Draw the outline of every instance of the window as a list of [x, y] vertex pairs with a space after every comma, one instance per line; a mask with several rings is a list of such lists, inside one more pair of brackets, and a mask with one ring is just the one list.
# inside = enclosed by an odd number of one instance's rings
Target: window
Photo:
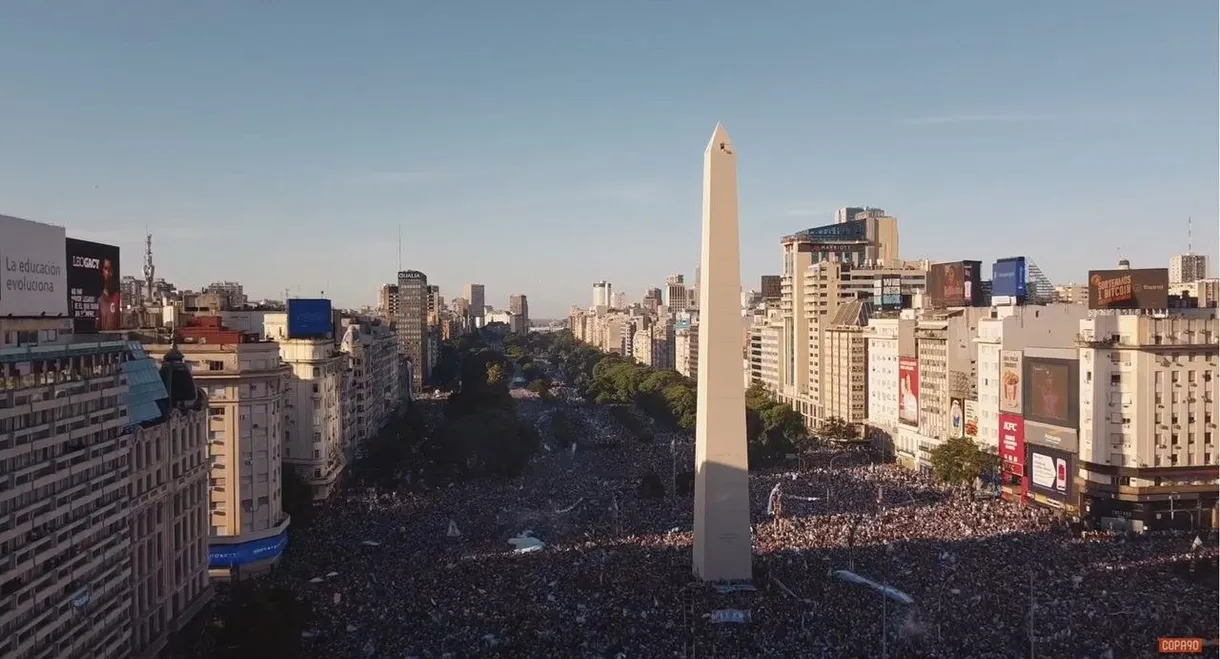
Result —
[[312, 393], [319, 393], [319, 385], [317, 382], [313, 382], [315, 383], [312, 383]]

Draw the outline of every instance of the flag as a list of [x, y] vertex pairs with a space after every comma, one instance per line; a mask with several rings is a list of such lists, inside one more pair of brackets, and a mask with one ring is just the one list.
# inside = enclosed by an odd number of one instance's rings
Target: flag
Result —
[[1196, 536], [1191, 546], [1193, 550], [1197, 550], [1203, 546], [1203, 542], [1200, 536], [1196, 535]]
[[448, 524], [447, 537], [453, 538], [457, 537], [461, 537], [461, 533], [455, 521], [451, 519]]

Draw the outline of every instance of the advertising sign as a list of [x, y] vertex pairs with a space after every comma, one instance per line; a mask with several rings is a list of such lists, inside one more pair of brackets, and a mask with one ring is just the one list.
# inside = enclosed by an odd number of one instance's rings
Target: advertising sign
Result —
[[917, 357], [899, 357], [898, 371], [900, 384], [899, 399], [899, 422], [917, 427], [919, 423], [919, 371]]
[[1018, 415], [1023, 415], [1023, 391], [1022, 384], [1024, 380], [1023, 363], [1023, 354], [1020, 350], [1006, 350], [1000, 352], [1000, 369], [999, 384], [1000, 388], [999, 401], [999, 408], [1000, 412]]
[[956, 439], [965, 436], [965, 418], [964, 401], [960, 398], [950, 398], [949, 423], [950, 438]]
[[816, 241], [861, 241], [866, 240], [867, 230], [867, 220], [852, 220], [847, 222], [822, 226], [808, 229], [798, 234], [801, 238]]
[[1033, 421], [1025, 420], [1025, 439], [1027, 444], [1041, 446], [1060, 450], [1071, 453], [1076, 453], [1078, 449], [1078, 432], [1073, 429], [1057, 427]]
[[0, 316], [33, 317], [61, 317], [68, 315], [65, 249], [66, 236], [64, 228], [0, 215]]
[[1071, 499], [1074, 490], [1075, 464], [1075, 455], [1066, 452], [1042, 447], [1027, 446], [1029, 469], [1028, 489], [1032, 492], [1041, 494], [1054, 501], [1065, 502]]
[[977, 436], [978, 430], [978, 401], [974, 400], [966, 400], [964, 404], [965, 420], [964, 432], [965, 436], [973, 438]]
[[937, 308], [973, 306], [983, 295], [980, 279], [981, 262], [976, 261], [960, 261], [954, 262], [933, 264], [926, 275], [926, 288], [931, 306]]
[[897, 310], [902, 308], [902, 302], [901, 277], [897, 276], [888, 276], [877, 279], [874, 288], [874, 299], [878, 302], [877, 306], [881, 309], [886, 310]]
[[1090, 271], [1088, 288], [1089, 308], [1095, 310], [1125, 309], [1152, 310], [1169, 308], [1168, 293], [1169, 277], [1167, 268], [1152, 268], [1148, 269], [1100, 270]]
[[288, 543], [288, 536], [286, 531], [275, 536], [238, 544], [226, 545], [210, 545], [209, 550], [209, 568], [229, 568], [274, 558], [282, 553]]
[[80, 334], [119, 330], [121, 326], [122, 310], [119, 283], [121, 274], [120, 267], [120, 249], [116, 246], [75, 239], [66, 238], [67, 287], [68, 314], [73, 318], [74, 333]]
[[1025, 298], [1027, 294], [1027, 274], [1025, 257], [1014, 257], [998, 260], [993, 264], [992, 273], [992, 295]]
[[1018, 476], [1023, 476], [1025, 457], [1024, 420], [1018, 415], [1003, 413], [998, 415], [999, 439], [998, 452], [1005, 471]]
[[287, 301], [287, 331], [289, 339], [304, 338], [325, 338], [332, 335], [333, 325], [331, 300], [325, 299], [314, 299], [292, 298]]
[[1062, 428], [1076, 429], [1078, 425], [1079, 399], [1079, 362], [1074, 360], [1033, 357], [1026, 355], [1023, 359], [1023, 415], [1027, 420], [1043, 423]]

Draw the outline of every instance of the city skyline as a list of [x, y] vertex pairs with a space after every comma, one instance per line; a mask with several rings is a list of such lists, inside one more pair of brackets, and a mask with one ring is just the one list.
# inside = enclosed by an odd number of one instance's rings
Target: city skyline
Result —
[[[323, 291], [344, 308], [376, 304], [377, 289], [403, 269], [423, 270], [450, 300], [469, 282], [487, 282], [487, 301], [502, 307], [511, 293], [526, 293], [535, 317], [561, 317], [603, 278], [635, 300], [675, 271], [691, 277], [698, 254], [699, 195], [692, 150], [703, 143], [707, 126], [722, 118], [746, 148], [741, 155], [742, 281], [777, 273], [782, 235], [832, 221], [836, 207], [879, 205], [901, 221], [903, 258], [994, 260], [1023, 253], [1057, 283], [1082, 282], [1087, 270], [1129, 258], [1134, 267], [1163, 267], [1186, 248], [1186, 217], [1194, 217], [1194, 249], [1216, 263], [1217, 222], [1214, 5], [1194, 13], [1085, 2], [983, 8], [959, 2], [865, 14], [858, 7], [816, 12], [791, 5], [779, 15], [749, 16], [725, 4], [691, 12], [679, 3], [605, 9], [569, 8], [538, 20], [493, 7], [475, 24], [444, 8], [389, 8], [376, 17], [310, 2], [296, 7], [290, 28], [271, 7], [150, 8], [129, 16], [89, 8], [21, 7], [0, 28], [0, 74], [9, 103], [0, 113], [0, 194], [6, 214], [65, 226], [72, 237], [119, 245], [134, 266], [147, 229], [154, 234], [159, 276], [188, 288], [224, 278], [243, 282], [251, 299]], [[893, 46], [883, 52], [854, 48], [855, 25]], [[722, 72], [711, 88], [696, 72], [711, 66]], [[304, 45], [321, 41], [338, 46], [322, 54]], [[662, 53], [632, 42], [673, 44]], [[130, 39], [135, 33], [160, 33], [159, 41]]]

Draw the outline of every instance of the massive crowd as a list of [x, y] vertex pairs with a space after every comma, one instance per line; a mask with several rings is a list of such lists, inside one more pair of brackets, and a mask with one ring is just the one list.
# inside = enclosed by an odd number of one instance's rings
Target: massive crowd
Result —
[[[1077, 533], [1037, 509], [947, 490], [892, 465], [870, 464], [866, 455], [826, 452], [803, 459], [800, 467], [751, 473], [756, 564], [754, 590], [726, 592], [691, 582], [692, 505], [688, 495], [646, 500], [636, 495], [637, 483], [650, 471], [668, 478], [693, 460], [691, 445], [662, 438], [648, 446], [630, 439], [603, 408], [573, 407], [584, 437], [573, 450], [550, 450], [537, 457], [525, 476], [511, 482], [434, 483], [417, 471], [393, 491], [349, 491], [293, 543], [274, 581], [299, 593], [312, 607], [313, 619], [304, 634], [311, 657], [530, 658], [808, 657], [1055, 658], [1156, 656], [1157, 636], [1216, 636], [1216, 580], [1193, 579], [1179, 567], [1201, 556], [1215, 564], [1215, 541], [1197, 547], [1193, 536]], [[902, 592], [892, 597], [845, 579], [843, 569]], [[509, 539], [529, 534], [544, 546], [536, 551], [515, 550]], [[767, 517], [767, 501], [778, 483], [783, 515]]]

